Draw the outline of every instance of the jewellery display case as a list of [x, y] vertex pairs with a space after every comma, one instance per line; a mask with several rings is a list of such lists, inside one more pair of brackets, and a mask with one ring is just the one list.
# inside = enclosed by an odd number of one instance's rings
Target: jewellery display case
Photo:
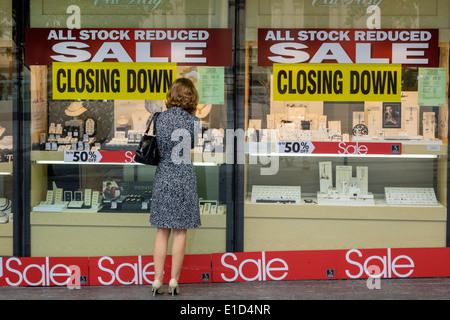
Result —
[[[247, 169], [247, 195], [245, 205], [245, 251], [264, 250], [286, 250], [345, 249], [356, 247], [440, 247], [445, 246], [446, 237], [447, 203], [446, 194], [447, 146], [441, 145], [439, 151], [429, 151], [428, 145], [402, 145], [403, 149], [402, 157], [374, 157], [326, 155], [318, 157], [273, 155], [279, 163], [279, 168], [276, 174], [268, 176], [259, 175], [264, 164], [248, 164]], [[255, 189], [268, 185], [269, 198], [278, 194], [275, 201], [253, 200]], [[282, 189], [289, 186], [301, 189], [301, 201], [288, 201]], [[325, 175], [321, 173], [323, 165], [328, 169]]]
[[[151, 244], [156, 228], [151, 227], [149, 222], [152, 182], [156, 167], [133, 164], [114, 163], [106, 164], [64, 164], [62, 151], [33, 151], [31, 155], [32, 160], [31, 225], [31, 252], [33, 256], [51, 255], [62, 256], [122, 255], [149, 254], [152, 250]], [[197, 183], [201, 203], [214, 203], [216, 210], [201, 211], [202, 226], [197, 229], [189, 230], [189, 238], [186, 252], [195, 253], [204, 253], [224, 250], [225, 244], [226, 199], [220, 191], [222, 187], [220, 183], [222, 171], [220, 164], [206, 163], [196, 163]]]
[[[262, 45], [257, 41], [246, 41], [246, 134], [249, 150], [245, 165], [244, 251], [265, 251], [403, 247], [445, 247], [447, 239], [448, 91], [448, 43], [439, 43], [441, 60], [439, 66], [447, 72], [445, 104], [437, 106], [420, 103], [416, 77], [414, 86], [402, 87], [401, 102], [377, 101], [280, 101], [274, 100], [274, 67], [258, 65], [258, 51]], [[408, 74], [417, 74], [417, 68], [402, 67], [402, 83], [413, 83]], [[256, 34], [258, 30], [248, 28], [248, 34]], [[292, 196], [292, 190], [297, 190], [297, 196]]]
[[[45, 0], [30, 2], [28, 27], [25, 31], [26, 46], [25, 63], [30, 71], [30, 171], [29, 250], [31, 256], [152, 255], [155, 230], [149, 223], [153, 181], [156, 167], [134, 163], [133, 155], [152, 115], [156, 112], [165, 110], [164, 96], [156, 75], [147, 70], [161, 63], [175, 67], [176, 72], [164, 79], [164, 89], [178, 77], [188, 77], [199, 87], [199, 75], [208, 76], [208, 71], [218, 70], [222, 76], [214, 78], [215, 91], [220, 99], [199, 101], [198, 107], [201, 123], [196, 137], [198, 141], [191, 153], [196, 174], [202, 226], [188, 231], [186, 254], [224, 252], [227, 245], [227, 216], [233, 213], [231, 186], [228, 182], [232, 171], [224, 161], [225, 151], [215, 152], [223, 143], [223, 130], [233, 125], [226, 86], [231, 72], [231, 59], [217, 59], [231, 55], [231, 29], [228, 24], [228, 3], [220, 1], [202, 1], [193, 6], [187, 1], [181, 0], [157, 3], [95, 3], [83, 0], [72, 6]], [[107, 65], [126, 62], [129, 67], [147, 71], [134, 78], [135, 91], [133, 96], [107, 96], [115, 90], [103, 90], [103, 83], [113, 79], [103, 75], [83, 80], [83, 95], [77, 87], [76, 97], [68, 97], [69, 90], [56, 97], [55, 79], [56, 62], [66, 62], [77, 70], [77, 62], [107, 70]], [[76, 36], [78, 44], [83, 43], [78, 53], [85, 52], [75, 58], [67, 51], [57, 49], [67, 44], [62, 34]], [[129, 78], [123, 68], [120, 84], [126, 91]], [[225, 54], [214, 51], [214, 47], [224, 43], [230, 48]], [[85, 97], [94, 91], [87, 88], [94, 80], [97, 84], [95, 97]], [[215, 32], [230, 36], [216, 41]], [[152, 96], [154, 87], [159, 94], [157, 98]], [[206, 149], [211, 157], [203, 157]], [[49, 32], [54, 32], [55, 37], [48, 37]], [[98, 37], [102, 33], [109, 37]]]
[[[447, 169], [448, 151], [446, 131], [446, 107], [432, 108], [421, 107], [421, 114], [428, 118], [426, 109], [439, 111], [439, 117], [434, 121], [445, 127], [443, 131], [433, 130], [436, 135], [428, 138], [410, 139], [406, 136], [374, 138], [342, 130], [336, 139], [337, 133], [328, 127], [321, 139], [311, 131], [307, 134], [286, 138], [282, 119], [289, 119], [287, 114], [278, 117], [281, 124], [272, 134], [272, 139], [264, 139], [270, 135], [260, 134], [264, 140], [252, 141], [246, 167], [246, 196], [244, 213], [245, 251], [272, 250], [299, 250], [398, 247], [443, 247], [446, 243], [447, 199]], [[344, 122], [346, 117], [352, 118], [351, 108], [338, 117], [334, 115], [329, 122], [338, 121]], [[389, 149], [387, 154], [370, 154], [370, 150], [386, 145]], [[308, 147], [320, 151], [325, 145], [328, 151], [321, 153], [309, 152]], [[361, 102], [359, 112], [367, 114], [367, 108]], [[298, 189], [297, 197], [293, 197], [288, 189]], [[291, 133], [302, 131], [298, 125]], [[420, 126], [419, 133], [427, 128]], [[321, 114], [308, 116], [320, 118]], [[325, 112], [327, 103], [323, 103]]]
[[[150, 100], [80, 101], [55, 100], [49, 99], [41, 107], [32, 109], [37, 113], [41, 111], [41, 116], [32, 116], [31, 184], [30, 198], [31, 256], [79, 256], [151, 254], [153, 249], [152, 243], [156, 230], [149, 222], [153, 180], [156, 166], [146, 166], [134, 162], [133, 155], [153, 113], [166, 110], [163, 101]], [[191, 153], [196, 173], [202, 227], [188, 231], [187, 253], [207, 253], [224, 251], [226, 246], [226, 218], [231, 196], [226, 183], [227, 168], [224, 151], [215, 153], [216, 147], [224, 150], [223, 129], [212, 126], [220, 126], [219, 116], [222, 106], [216, 105], [201, 109], [202, 117], [198, 127], [196, 143]], [[33, 84], [40, 77], [46, 78], [51, 69], [44, 66], [31, 66]], [[39, 95], [48, 96], [43, 86]], [[202, 154], [206, 150], [210, 156], [206, 158]]]

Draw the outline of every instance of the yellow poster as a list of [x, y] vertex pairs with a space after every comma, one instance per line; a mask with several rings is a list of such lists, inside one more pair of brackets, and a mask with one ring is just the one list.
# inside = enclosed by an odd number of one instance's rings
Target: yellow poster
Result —
[[74, 99], [105, 100], [165, 100], [169, 87], [176, 79], [176, 63], [134, 63], [112, 62], [83, 62], [71, 63], [55, 62], [53, 65], [53, 99], [74, 100]]
[[400, 102], [401, 98], [401, 64], [273, 64], [273, 97], [274, 101], [381, 101]]

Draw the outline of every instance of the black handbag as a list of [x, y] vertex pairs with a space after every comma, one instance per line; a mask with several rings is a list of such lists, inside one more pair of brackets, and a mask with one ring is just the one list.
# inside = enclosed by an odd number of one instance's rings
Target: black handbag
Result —
[[[157, 146], [156, 133], [156, 120], [160, 113], [161, 112], [157, 112], [153, 114], [153, 115], [151, 120], [148, 125], [146, 130], [142, 137], [138, 148], [135, 153], [134, 160], [135, 162], [144, 164], [149, 165], [158, 165], [159, 161], [159, 154]], [[152, 123], [154, 123], [153, 128], [153, 135], [148, 134]]]

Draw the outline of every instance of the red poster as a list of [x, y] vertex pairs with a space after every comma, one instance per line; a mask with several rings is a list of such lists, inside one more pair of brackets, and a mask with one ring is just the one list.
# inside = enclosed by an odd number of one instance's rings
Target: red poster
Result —
[[[340, 142], [318, 141], [278, 141], [276, 144], [276, 152], [283, 154], [330, 154], [353, 155], [402, 155], [402, 143], [368, 142]], [[135, 151], [106, 151], [64, 150], [64, 162], [69, 163], [113, 163], [134, 164]]]
[[78, 288], [84, 285], [89, 285], [89, 259], [85, 258], [59, 257], [55, 258], [51, 257], [19, 257], [0, 257], [0, 286], [65, 286], [73, 288]]
[[283, 154], [329, 154], [352, 155], [402, 155], [402, 143], [370, 142], [341, 142], [319, 141], [278, 141], [276, 144], [276, 152]]
[[123, 164], [135, 163], [134, 158], [135, 152], [133, 151], [99, 151], [100, 155], [99, 163], [125, 163]]
[[258, 66], [270, 66], [274, 63], [357, 63], [402, 64], [404, 68], [410, 66], [419, 67], [438, 67], [438, 29], [316, 29], [258, 29]]
[[330, 154], [355, 155], [401, 155], [402, 149], [402, 144], [400, 143], [357, 142], [322, 142], [314, 141], [313, 143], [315, 147], [313, 153]]
[[306, 251], [264, 252], [226, 253], [212, 255], [213, 275], [213, 282], [256, 281], [343, 279], [386, 278], [437, 277], [450, 277], [450, 270], [447, 266], [450, 262], [450, 248], [417, 248], [395, 249], [386, 249], [362, 249], [340, 250]]
[[[395, 248], [365, 249], [297, 251], [249, 252], [233, 252], [185, 256], [179, 283], [185, 283], [255, 281], [310, 280], [330, 279], [403, 278], [428, 277], [450, 277], [450, 248], [443, 248]], [[113, 257], [105, 256], [92, 258], [82, 257], [26, 257], [22, 258], [12, 257], [0, 257], [0, 286], [64, 286], [74, 288], [85, 285], [151, 285], [154, 279], [153, 256], [139, 256]], [[165, 272], [164, 283], [170, 281], [171, 256], [167, 256], [164, 272]]]
[[[149, 285], [153, 283], [154, 279], [154, 265], [152, 256], [125, 256], [113, 257], [106, 256], [90, 258], [90, 273], [91, 285], [98, 285], [102, 286], [111, 285]], [[210, 255], [186, 255], [183, 262], [183, 266], [180, 277], [179, 283], [188, 283], [211, 282], [211, 259]], [[164, 269], [164, 283], [170, 282], [171, 256], [167, 256]]]
[[25, 65], [50, 65], [54, 62], [174, 62], [179, 65], [202, 66], [232, 66], [232, 30], [215, 28], [209, 29], [99, 29], [75, 29], [27, 28], [26, 35]]

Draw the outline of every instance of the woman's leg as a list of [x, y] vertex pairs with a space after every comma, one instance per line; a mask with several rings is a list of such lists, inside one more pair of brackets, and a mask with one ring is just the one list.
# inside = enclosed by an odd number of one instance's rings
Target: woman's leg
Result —
[[172, 229], [161, 228], [157, 228], [154, 245], [153, 255], [155, 272], [155, 280], [159, 280], [163, 283], [163, 275], [165, 259], [167, 254], [168, 244], [168, 240]]
[[172, 261], [171, 278], [175, 278], [178, 282], [180, 275], [184, 257], [185, 253], [186, 239], [187, 229], [173, 229], [173, 233], [172, 256]]

